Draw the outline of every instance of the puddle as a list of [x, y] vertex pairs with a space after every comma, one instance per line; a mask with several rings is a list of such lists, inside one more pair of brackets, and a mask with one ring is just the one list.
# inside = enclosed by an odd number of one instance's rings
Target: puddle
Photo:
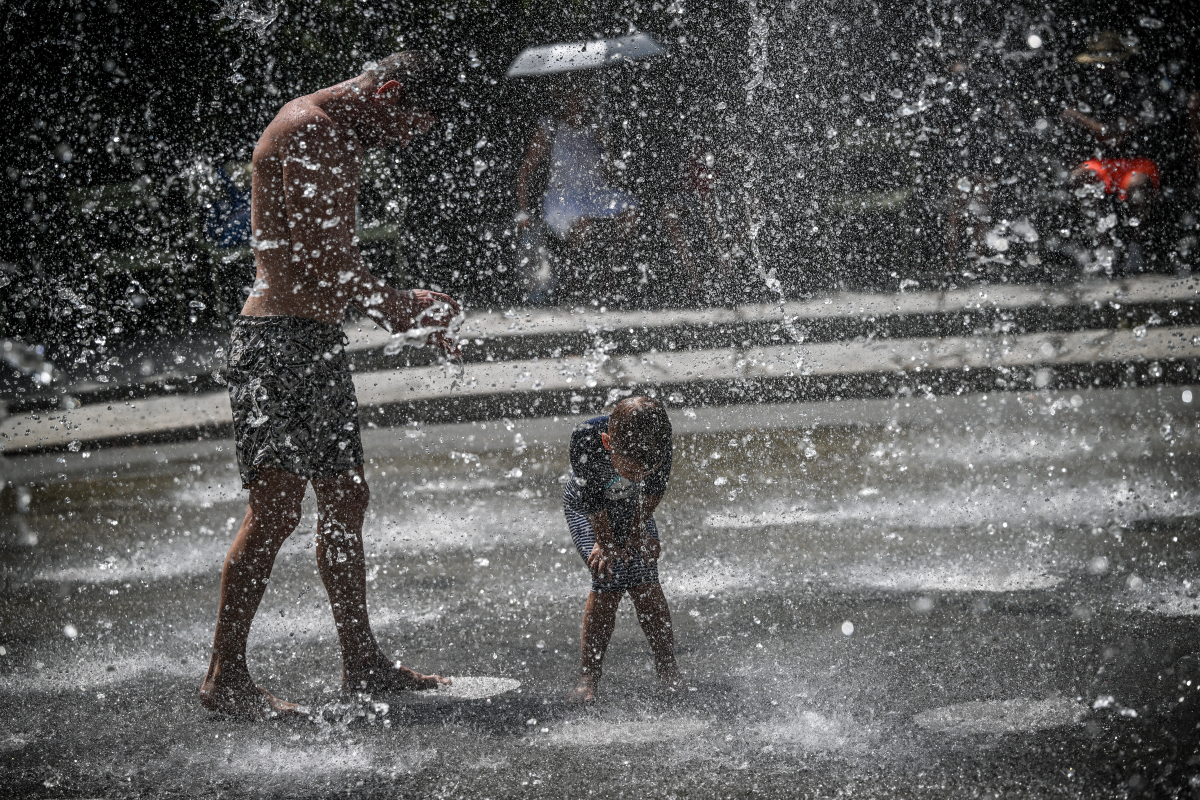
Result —
[[989, 570], [962, 570], [952, 565], [913, 569], [886, 570], [860, 569], [850, 570], [847, 580], [850, 584], [879, 589], [902, 591], [989, 592], [1035, 591], [1053, 588], [1062, 582], [1062, 578], [1050, 575], [1035, 567], [997, 568]]
[[614, 722], [600, 721], [564, 722], [536, 740], [540, 744], [549, 746], [588, 747], [611, 745], [649, 744], [699, 736], [713, 730], [709, 722], [693, 719], [669, 718], [655, 721], [632, 721]]
[[917, 715], [913, 721], [920, 727], [929, 731], [954, 735], [983, 734], [999, 734], [1036, 731], [1079, 724], [1087, 713], [1086, 707], [1080, 703], [1066, 698], [1050, 698], [1042, 700], [1017, 698], [1008, 700], [967, 702], [930, 710]]

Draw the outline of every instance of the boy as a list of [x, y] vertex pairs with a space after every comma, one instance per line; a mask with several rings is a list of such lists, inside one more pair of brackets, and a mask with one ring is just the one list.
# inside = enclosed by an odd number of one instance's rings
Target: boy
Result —
[[623, 593], [629, 592], [642, 628], [652, 648], [657, 674], [664, 689], [673, 686], [680, 676], [675, 661], [670, 612], [658, 579], [659, 537], [652, 514], [666, 490], [672, 460], [671, 425], [661, 401], [638, 395], [618, 402], [610, 416], [599, 416], [585, 422], [573, 432], [570, 449], [571, 472], [564, 494], [564, 511], [573, 541], [592, 574], [592, 588], [587, 600], [582, 627], [580, 676], [568, 700], [585, 703], [594, 700], [605, 652], [615, 625], [616, 612]]

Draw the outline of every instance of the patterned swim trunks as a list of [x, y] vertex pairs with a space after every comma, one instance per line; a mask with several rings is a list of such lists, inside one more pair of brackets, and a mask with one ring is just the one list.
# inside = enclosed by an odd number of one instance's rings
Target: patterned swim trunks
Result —
[[233, 414], [236, 450], [243, 487], [250, 487], [261, 466], [270, 466], [310, 479], [332, 477], [364, 464], [354, 386], [345, 349], [346, 339], [340, 326], [298, 317], [239, 317], [234, 325], [226, 372]]

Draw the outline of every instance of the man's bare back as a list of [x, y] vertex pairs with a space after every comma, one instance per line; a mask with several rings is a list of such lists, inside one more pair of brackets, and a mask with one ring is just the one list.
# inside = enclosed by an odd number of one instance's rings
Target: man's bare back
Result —
[[297, 316], [340, 325], [347, 306], [354, 304], [393, 331], [410, 327], [416, 314], [439, 302], [455, 313], [458, 308], [449, 297], [426, 291], [400, 292], [377, 279], [365, 268], [354, 240], [356, 207], [364, 150], [377, 144], [405, 143], [428, 129], [434, 118], [425, 112], [404, 110], [398, 105], [402, 89], [383, 87], [375, 92], [364, 91], [355, 79], [288, 102], [264, 131], [253, 153], [252, 238], [257, 270], [255, 286], [241, 313], [248, 316]]

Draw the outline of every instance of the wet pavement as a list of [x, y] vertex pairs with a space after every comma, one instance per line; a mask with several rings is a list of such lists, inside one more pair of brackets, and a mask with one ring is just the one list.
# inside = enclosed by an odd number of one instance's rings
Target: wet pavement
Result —
[[598, 703], [576, 710], [561, 702], [577, 671], [579, 623], [588, 583], [559, 508], [572, 417], [370, 429], [365, 434], [372, 502], [366, 525], [370, 611], [385, 650], [420, 670], [521, 681], [519, 690], [487, 700], [341, 699], [334, 627], [313, 560], [313, 507], [280, 556], [251, 637], [250, 667], [264, 686], [315, 709], [308, 722], [243, 724], [211, 717], [195, 699], [208, 656], [221, 562], [245, 506], [228, 440], [42, 455], [11, 463], [13, 486], [3, 492], [3, 594], [0, 598], [0, 796], [562, 797], [679, 796], [1061, 797], [1199, 796], [1200, 577], [1200, 387], [1170, 386], [673, 411], [677, 451], [670, 489], [658, 514], [664, 539], [663, 576], [688, 689], [671, 696], [657, 690], [647, 644], [623, 605]]

